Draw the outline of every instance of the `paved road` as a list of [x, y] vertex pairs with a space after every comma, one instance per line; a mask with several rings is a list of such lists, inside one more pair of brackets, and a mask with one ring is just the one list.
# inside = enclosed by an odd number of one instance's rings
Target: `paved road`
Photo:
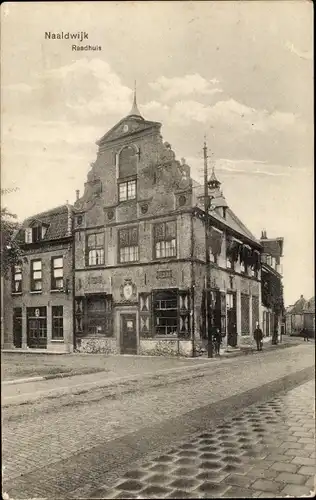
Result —
[[201, 367], [201, 373], [182, 378], [168, 375], [143, 389], [139, 384], [125, 392], [121, 391], [106, 393], [101, 389], [93, 392], [93, 397], [89, 394], [68, 397], [62, 406], [49, 407], [46, 401], [30, 407], [4, 408], [2, 415], [3, 422], [2, 435], [2, 463], [5, 467], [3, 481], [4, 489], [14, 498], [26, 498], [42, 496], [65, 498], [74, 490], [81, 487], [94, 488], [117, 476], [129, 465], [144, 457], [149, 452], [163, 449], [172, 441], [182, 439], [193, 432], [207, 428], [211, 421], [224, 417], [255, 401], [266, 399], [276, 392], [313, 376], [314, 351], [311, 345], [301, 345], [296, 347], [270, 352], [257, 353], [252, 356], [231, 359]]
[[107, 499], [126, 498], [201, 498], [206, 497], [251, 498], [297, 496], [309, 495], [314, 490], [315, 460], [315, 442], [314, 399], [315, 383], [311, 380], [286, 394], [275, 398], [265, 403], [253, 405], [240, 414], [205, 432], [196, 435], [188, 441], [169, 449], [165, 454], [149, 458], [137, 467], [132, 468], [121, 478], [94, 491], [80, 490], [72, 493], [73, 498]]

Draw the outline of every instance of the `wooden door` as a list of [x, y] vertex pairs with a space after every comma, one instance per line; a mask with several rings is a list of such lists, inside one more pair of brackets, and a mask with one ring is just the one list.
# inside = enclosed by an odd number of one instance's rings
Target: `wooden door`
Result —
[[47, 348], [47, 318], [46, 307], [40, 307], [38, 308], [29, 308], [27, 312], [27, 344], [29, 348]]
[[228, 336], [227, 341], [229, 346], [235, 347], [237, 344], [237, 328], [236, 305], [236, 294], [234, 293], [228, 293], [226, 297], [227, 297], [227, 334]]
[[136, 318], [136, 314], [121, 314], [121, 354], [137, 354], [137, 337]]
[[14, 308], [13, 321], [13, 342], [15, 347], [17, 348], [21, 348], [22, 346], [22, 308]]

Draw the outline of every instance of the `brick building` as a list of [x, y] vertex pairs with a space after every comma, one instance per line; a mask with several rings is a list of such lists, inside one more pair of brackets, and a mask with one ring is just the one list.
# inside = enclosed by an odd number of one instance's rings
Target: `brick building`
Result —
[[3, 301], [5, 306], [3, 320], [4, 328], [2, 347], [6, 349], [43, 349], [54, 352], [72, 352], [73, 348], [73, 270], [72, 208], [68, 204], [34, 216], [25, 220], [16, 236], [24, 255], [24, 261], [22, 266], [15, 266], [10, 277], [4, 282]]
[[[78, 193], [74, 208], [74, 289], [75, 349], [80, 352], [91, 352], [143, 354], [175, 354], [190, 355], [205, 341], [204, 316], [206, 263], [205, 258], [205, 214], [203, 208], [203, 188], [191, 178], [190, 169], [185, 160], [178, 161], [169, 143], [163, 141], [161, 134], [161, 123], [146, 120], [140, 115], [135, 98], [131, 112], [111, 129], [97, 142], [98, 148], [97, 157], [88, 174], [82, 197]], [[211, 269], [210, 316], [215, 325], [219, 326], [228, 344], [237, 345], [247, 341], [261, 315], [260, 257], [261, 245], [229, 207], [220, 189], [220, 184], [213, 170], [209, 185], [209, 193], [212, 197], [212, 209], [208, 215]]]
[[276, 238], [268, 238], [266, 231], [262, 231], [260, 242], [262, 246], [261, 265], [262, 302], [262, 314], [263, 332], [266, 337], [272, 336], [276, 330], [279, 337], [281, 333], [281, 328], [285, 331], [285, 326], [283, 326], [284, 308], [282, 277], [283, 271], [282, 260], [283, 254], [284, 240], [282, 237]]
[[295, 304], [288, 307], [285, 312], [286, 332], [289, 335], [301, 335], [303, 328], [305, 328], [308, 333], [310, 337], [315, 337], [315, 296], [308, 300], [307, 301], [302, 294], [299, 299], [295, 303]]

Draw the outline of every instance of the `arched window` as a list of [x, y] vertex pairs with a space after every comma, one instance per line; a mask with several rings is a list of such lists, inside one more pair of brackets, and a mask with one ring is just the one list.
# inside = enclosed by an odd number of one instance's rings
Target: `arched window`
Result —
[[134, 146], [126, 146], [120, 151], [118, 160], [119, 168], [119, 178], [123, 178], [135, 175], [137, 174], [137, 148]]

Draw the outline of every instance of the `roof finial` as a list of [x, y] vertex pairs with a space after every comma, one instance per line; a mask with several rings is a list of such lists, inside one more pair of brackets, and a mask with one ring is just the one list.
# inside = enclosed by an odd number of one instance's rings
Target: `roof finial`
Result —
[[137, 101], [136, 84], [136, 79], [134, 82], [134, 90], [133, 103], [132, 108], [128, 116], [136, 116], [140, 118], [142, 118], [142, 117], [137, 105]]
[[215, 174], [215, 163], [212, 157], [212, 172], [208, 182], [209, 187], [212, 189], [217, 189], [220, 187], [221, 183], [217, 178]]

